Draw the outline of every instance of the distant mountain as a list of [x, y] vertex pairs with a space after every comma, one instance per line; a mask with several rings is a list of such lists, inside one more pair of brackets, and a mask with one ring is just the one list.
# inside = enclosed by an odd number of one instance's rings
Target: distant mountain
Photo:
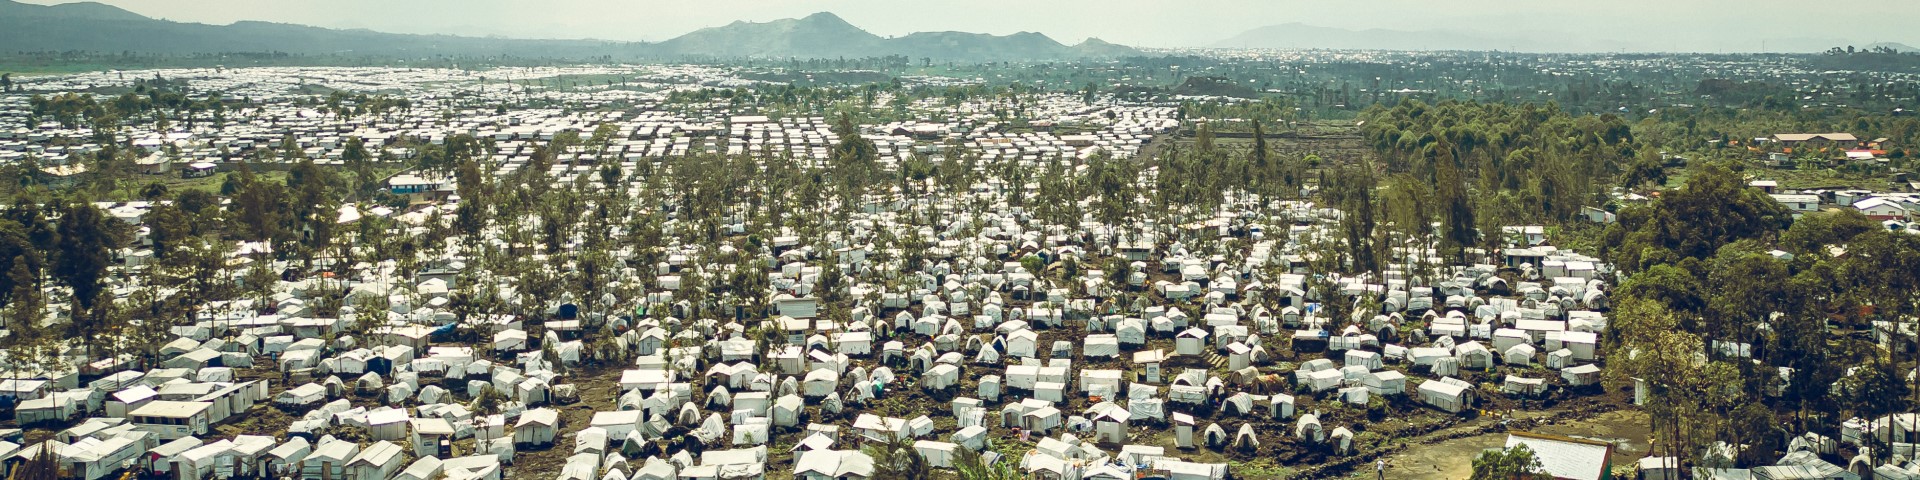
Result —
[[0, 52], [43, 51], [78, 51], [187, 54], [249, 52], [279, 52], [295, 54], [340, 54], [405, 56], [428, 55], [470, 55], [580, 58], [607, 55], [631, 49], [630, 44], [580, 40], [519, 40], [431, 35], [402, 35], [359, 30], [339, 30], [288, 24], [245, 21], [222, 26], [156, 20], [109, 6], [93, 3], [40, 6], [0, 0]]
[[1095, 40], [1070, 48], [1038, 33], [1024, 33], [1002, 36], [956, 32], [918, 33], [897, 38], [883, 38], [851, 25], [831, 12], [761, 23], [740, 22], [699, 30], [655, 44], [585, 40], [537, 40], [381, 33], [367, 30], [341, 30], [290, 24], [245, 21], [222, 26], [153, 19], [111, 6], [91, 2], [43, 6], [0, 0], [0, 52], [78, 51], [186, 54], [256, 52], [390, 56], [509, 56], [559, 58], [675, 59], [688, 57], [845, 58], [892, 55], [960, 61], [1049, 60], [1080, 58], [1105, 58], [1140, 55], [1138, 50]]
[[1881, 42], [1868, 45], [1864, 48], [1868, 50], [1872, 50], [1880, 48], [1889, 48], [1900, 53], [1920, 53], [1920, 48], [1916, 48], [1905, 44], [1892, 42]]
[[1092, 58], [1116, 58], [1145, 55], [1142, 51], [1132, 47], [1110, 43], [1098, 38], [1089, 38], [1080, 44], [1071, 47], [1078, 56]]
[[1377, 50], [1504, 50], [1513, 48], [1506, 40], [1485, 38], [1467, 34], [1427, 31], [1409, 31], [1374, 29], [1361, 31], [1315, 26], [1296, 22], [1253, 29], [1217, 43], [1215, 47], [1230, 48]]
[[1002, 36], [963, 32], [920, 32], [894, 38], [883, 38], [852, 25], [836, 15], [823, 12], [797, 19], [785, 19], [762, 23], [737, 22], [725, 26], [702, 29], [658, 44], [651, 51], [657, 55], [705, 56], [712, 57], [811, 58], [859, 57], [897, 55], [910, 57], [965, 61], [1042, 60], [1139, 55], [1139, 50], [1103, 42], [1084, 48], [1066, 46], [1042, 34], [1025, 32]]
[[889, 40], [883, 47], [887, 52], [912, 57], [943, 57], [948, 59], [977, 61], [982, 60], [1028, 59], [1042, 60], [1070, 58], [1076, 56], [1070, 48], [1038, 33], [1024, 32], [1003, 36], [961, 32], [920, 32]]
[[148, 20], [148, 18], [120, 8], [95, 2], [82, 2], [53, 5], [41, 5], [27, 4], [10, 1], [0, 1], [0, 17], [9, 18], [46, 20], [51, 19], [118, 20]]
[[830, 13], [819, 13], [798, 19], [784, 19], [763, 23], [737, 22], [724, 26], [701, 29], [658, 44], [654, 50], [657, 54], [729, 57], [853, 57], [867, 56], [879, 51], [882, 38], [858, 28]]

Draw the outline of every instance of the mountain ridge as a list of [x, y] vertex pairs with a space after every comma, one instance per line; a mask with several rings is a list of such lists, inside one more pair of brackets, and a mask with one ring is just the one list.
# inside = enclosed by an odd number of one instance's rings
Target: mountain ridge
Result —
[[300, 54], [521, 56], [526, 57], [665, 60], [691, 57], [714, 58], [852, 58], [894, 55], [950, 61], [1002, 61], [1107, 58], [1145, 55], [1138, 49], [1104, 42], [1066, 46], [1040, 33], [1024, 32], [1001, 36], [962, 32], [921, 32], [887, 39], [866, 31], [829, 12], [763, 22], [738, 21], [701, 29], [657, 43], [586, 40], [525, 39], [388, 33], [362, 29], [336, 29], [298, 24], [247, 20], [224, 25], [181, 22], [152, 18], [105, 4], [86, 2], [43, 6], [0, 0], [0, 50], [16, 52], [41, 51], [84, 51], [162, 54], [200, 54], [246, 52], [274, 52]]
[[41, 5], [29, 4], [12, 1], [0, 1], [0, 16], [16, 18], [114, 20], [127, 21], [153, 20], [151, 18], [114, 6], [91, 1], [67, 3], [52, 5]]
[[1892, 49], [1901, 53], [1909, 53], [1920, 52], [1920, 49], [1903, 43], [1895, 42], [1877, 42], [1867, 45], [1865, 48], [1870, 50], [1883, 47]]

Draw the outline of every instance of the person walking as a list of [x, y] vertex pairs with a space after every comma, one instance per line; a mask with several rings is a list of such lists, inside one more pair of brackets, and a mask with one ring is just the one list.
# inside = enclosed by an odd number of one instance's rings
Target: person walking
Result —
[[1384, 470], [1386, 466], [1384, 459], [1376, 459], [1376, 465], [1375, 463], [1377, 480], [1384, 480]]

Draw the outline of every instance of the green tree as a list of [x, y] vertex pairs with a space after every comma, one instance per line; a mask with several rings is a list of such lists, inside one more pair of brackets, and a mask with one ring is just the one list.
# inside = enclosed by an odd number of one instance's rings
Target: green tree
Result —
[[16, 337], [31, 337], [39, 334], [37, 327], [45, 309], [45, 298], [39, 287], [38, 275], [29, 269], [27, 259], [23, 256], [14, 256], [4, 280], [7, 286], [6, 295], [4, 311], [6, 324]]
[[143, 219], [149, 230], [148, 238], [153, 244], [152, 250], [156, 260], [165, 260], [180, 245], [176, 243], [196, 234], [191, 217], [176, 204], [162, 203], [152, 207]]
[[1443, 221], [1442, 238], [1444, 248], [1456, 258], [1464, 261], [1464, 248], [1476, 244], [1478, 232], [1476, 228], [1475, 215], [1466, 188], [1466, 183], [1462, 174], [1457, 150], [1448, 142], [1443, 140], [1434, 146], [1430, 153], [1435, 173], [1435, 197], [1440, 209], [1440, 216]]
[[1856, 209], [1845, 208], [1804, 214], [1782, 233], [1779, 242], [1782, 248], [1798, 257], [1805, 257], [1809, 260], [1831, 256], [1825, 247], [1842, 245], [1861, 234], [1883, 229], [1882, 224], [1867, 217]]
[[1347, 262], [1352, 271], [1374, 272], [1380, 268], [1378, 246], [1375, 241], [1377, 223], [1375, 198], [1378, 181], [1370, 165], [1346, 165], [1339, 168], [1328, 182], [1322, 184], [1331, 203], [1340, 206], [1339, 232], [1343, 238]]
[[1661, 263], [1675, 263], [1681, 258], [1706, 259], [1725, 245], [1741, 239], [1771, 239], [1792, 222], [1791, 212], [1760, 190], [1748, 187], [1741, 176], [1722, 163], [1710, 163], [1694, 173], [1681, 188], [1668, 191], [1651, 205], [1631, 207], [1620, 212], [1618, 222], [1608, 227], [1603, 239], [1603, 252], [1624, 272], [1633, 273]]
[[52, 268], [54, 275], [70, 288], [74, 304], [73, 325], [80, 333], [82, 341], [90, 353], [99, 335], [109, 327], [105, 321], [106, 309], [100, 308], [107, 270], [112, 260], [111, 253], [120, 242], [107, 215], [94, 205], [84, 202], [72, 202], [67, 205], [58, 222], [59, 234], [62, 239]]
[[155, 181], [150, 183], [142, 188], [140, 192], [142, 199], [149, 201], [156, 201], [168, 195], [169, 191], [168, 187], [163, 183]]
[[1714, 338], [1754, 345], [1760, 344], [1761, 325], [1775, 312], [1792, 311], [1793, 300], [1788, 284], [1790, 275], [1786, 263], [1775, 258], [1750, 241], [1740, 241], [1725, 247], [1709, 260], [1706, 285], [1712, 285], [1705, 325], [1707, 334]]
[[1003, 461], [992, 464], [987, 464], [981, 452], [971, 448], [960, 448], [955, 450], [952, 466], [960, 480], [1021, 480], [1027, 478], [1013, 467], [1010, 461]]
[[332, 194], [336, 178], [331, 170], [323, 169], [309, 159], [302, 159], [290, 170], [286, 180], [286, 190], [295, 197], [291, 200], [290, 227], [295, 234], [285, 238], [299, 240], [275, 246], [281, 250], [296, 253], [309, 264], [315, 259], [322, 256], [333, 240], [333, 229], [337, 225], [339, 200]]
[[1471, 480], [1518, 480], [1545, 479], [1551, 477], [1542, 473], [1543, 464], [1526, 444], [1519, 444], [1503, 449], [1490, 449], [1482, 452], [1472, 462]]
[[476, 161], [469, 160], [461, 163], [456, 170], [456, 188], [461, 200], [455, 209], [455, 230], [467, 236], [477, 236], [486, 223], [487, 188], [486, 181]]
[[[46, 263], [43, 252], [35, 246], [29, 238], [25, 228], [11, 219], [0, 219], [0, 259], [6, 259], [5, 263], [0, 265], [0, 269], [4, 269], [10, 274], [0, 280], [0, 306], [15, 301], [13, 293], [30, 290], [38, 293], [42, 271]], [[11, 274], [17, 270], [23, 275], [16, 275]]]
[[[589, 141], [596, 149], [596, 153], [600, 154], [604, 154], [606, 150], [611, 144], [619, 132], [619, 125], [612, 123], [600, 123], [592, 133]], [[605, 158], [601, 161], [607, 161]]]
[[353, 194], [363, 197], [369, 195], [378, 189], [379, 183], [378, 175], [373, 166], [374, 158], [367, 149], [363, 140], [356, 136], [348, 139], [343, 148], [341, 158], [353, 175], [354, 185]]
[[73, 202], [68, 204], [58, 222], [59, 235], [62, 240], [53, 267], [53, 273], [72, 289], [74, 300], [80, 308], [75, 311], [84, 311], [93, 307], [105, 287], [104, 282], [108, 267], [111, 263], [111, 251], [118, 245], [106, 214], [91, 204], [83, 202]]
[[871, 141], [860, 135], [858, 128], [849, 115], [843, 114], [834, 129], [840, 136], [840, 141], [835, 144], [830, 153], [834, 167], [834, 173], [838, 178], [843, 195], [850, 205], [872, 182], [875, 174], [879, 154], [878, 147]]
[[913, 447], [912, 440], [897, 435], [888, 440], [868, 443], [860, 450], [872, 459], [874, 469], [872, 478], [903, 479], [912, 479], [929, 478], [932, 474], [932, 465]]

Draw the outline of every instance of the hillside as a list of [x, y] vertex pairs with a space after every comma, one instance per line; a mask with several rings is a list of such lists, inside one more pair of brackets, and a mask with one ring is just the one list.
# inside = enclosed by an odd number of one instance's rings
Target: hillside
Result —
[[1888, 48], [1900, 53], [1920, 53], [1920, 48], [1918, 48], [1901, 43], [1893, 42], [1879, 42], [1868, 45], [1864, 48], [1868, 50], [1873, 50], [1881, 48]]
[[1040, 33], [1024, 32], [1001, 36], [964, 32], [918, 32], [895, 38], [883, 38], [852, 25], [836, 15], [823, 12], [797, 19], [785, 19], [762, 23], [736, 22], [725, 26], [702, 29], [652, 46], [647, 53], [657, 56], [747, 57], [770, 58], [824, 58], [898, 55], [914, 58], [930, 58], [955, 61], [1053, 60], [1080, 58], [1106, 58], [1140, 55], [1138, 50], [1095, 40], [1091, 43], [1070, 48]]
[[296, 54], [434, 55], [502, 55], [575, 58], [613, 54], [627, 44], [578, 40], [513, 40], [449, 36], [392, 34], [360, 30], [339, 30], [289, 24], [244, 21], [222, 26], [156, 20], [106, 5], [94, 3], [40, 6], [0, 0], [0, 43], [6, 51], [82, 51], [178, 54], [243, 52], [282, 52]]
[[936, 57], [943, 56], [958, 60], [996, 60], [1008, 58], [1039, 59], [1058, 59], [1072, 56], [1069, 48], [1041, 34], [1025, 32], [1004, 36], [959, 32], [919, 32], [888, 41], [887, 50], [912, 57]]
[[67, 19], [135, 21], [150, 20], [146, 17], [117, 7], [94, 2], [82, 2], [52, 5], [38, 5], [7, 1], [0, 1], [0, 18], [27, 19]]
[[1110, 43], [1098, 38], [1090, 38], [1077, 45], [1071, 47], [1078, 56], [1090, 58], [1115, 58], [1145, 55], [1142, 51], [1131, 47]]
[[244, 21], [225, 26], [153, 19], [111, 6], [92, 2], [43, 6], [0, 0], [0, 52], [84, 51], [175, 55], [244, 52], [277, 52], [312, 55], [433, 56], [507, 56], [547, 58], [611, 58], [621, 60], [754, 57], [761, 58], [845, 58], [892, 55], [960, 61], [1053, 60], [1090, 57], [1106, 58], [1141, 54], [1132, 48], [1095, 41], [1071, 48], [1038, 33], [1024, 33], [1002, 36], [957, 32], [918, 33], [891, 39], [879, 37], [828, 13], [761, 23], [740, 22], [698, 30], [657, 44], [587, 40], [540, 40], [397, 34], [360, 30], [342, 30], [290, 24]]
[[798, 19], [784, 19], [763, 23], [735, 22], [725, 26], [701, 29], [661, 43], [654, 47], [654, 53], [665, 55], [687, 55], [729, 57], [857, 57], [874, 55], [881, 52], [881, 38], [852, 25], [831, 13], [819, 13]]

